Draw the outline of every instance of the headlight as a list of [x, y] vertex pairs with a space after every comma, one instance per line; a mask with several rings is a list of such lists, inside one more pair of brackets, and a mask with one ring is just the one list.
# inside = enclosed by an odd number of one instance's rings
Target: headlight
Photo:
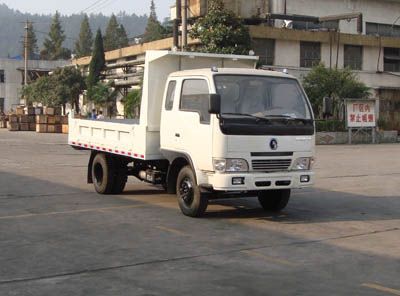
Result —
[[310, 170], [312, 165], [312, 158], [306, 157], [300, 157], [302, 158], [297, 158], [294, 162], [292, 168], [292, 170]]
[[213, 159], [213, 163], [214, 169], [215, 171], [220, 173], [229, 172], [247, 172], [249, 168], [248, 169], [248, 164], [246, 160], [242, 159]]

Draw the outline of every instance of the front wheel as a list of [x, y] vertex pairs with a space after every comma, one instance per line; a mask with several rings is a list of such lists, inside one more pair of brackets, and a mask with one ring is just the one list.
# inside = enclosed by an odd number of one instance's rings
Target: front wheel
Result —
[[178, 175], [176, 188], [176, 192], [180, 209], [184, 215], [192, 217], [199, 217], [203, 215], [207, 208], [208, 204], [208, 199], [205, 195], [201, 193], [199, 188], [196, 183], [195, 176], [190, 166], [186, 166], [181, 169]]
[[287, 189], [283, 190], [278, 190], [262, 191], [258, 193], [258, 198], [259, 202], [265, 211], [279, 212], [284, 209], [287, 205], [289, 201], [291, 193], [291, 189]]

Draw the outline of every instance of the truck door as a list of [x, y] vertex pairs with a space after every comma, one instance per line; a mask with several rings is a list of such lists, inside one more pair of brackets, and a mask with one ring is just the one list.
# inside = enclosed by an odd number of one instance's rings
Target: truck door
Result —
[[212, 126], [210, 123], [210, 115], [208, 111], [209, 105], [209, 99], [210, 89], [208, 81], [204, 78], [187, 78], [182, 81], [179, 104], [179, 110], [176, 114], [176, 127], [175, 134], [177, 149], [184, 152], [191, 157], [196, 170], [212, 170]]

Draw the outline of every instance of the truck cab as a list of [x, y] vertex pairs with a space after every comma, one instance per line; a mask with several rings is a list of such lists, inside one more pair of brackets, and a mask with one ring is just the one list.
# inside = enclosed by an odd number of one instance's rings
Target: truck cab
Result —
[[185, 178], [177, 178], [176, 190], [181, 196], [182, 208], [189, 207], [197, 195], [211, 196], [257, 195], [264, 208], [271, 210], [280, 210], [285, 207], [289, 198], [291, 189], [308, 187], [313, 184], [314, 173], [311, 171], [314, 153], [314, 123], [312, 110], [308, 100], [298, 80], [287, 74], [269, 71], [246, 69], [220, 69], [215, 68], [184, 71], [172, 73], [167, 80], [161, 114], [160, 146], [163, 153], [171, 164], [178, 159], [187, 163], [187, 170], [192, 170], [192, 177], [187, 174]]

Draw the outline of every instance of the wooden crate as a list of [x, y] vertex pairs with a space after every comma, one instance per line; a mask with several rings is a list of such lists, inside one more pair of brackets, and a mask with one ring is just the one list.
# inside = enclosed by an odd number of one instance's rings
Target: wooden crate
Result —
[[56, 123], [55, 120], [55, 116], [46, 115], [48, 116], [46, 116], [47, 118], [47, 124], [55, 124]]
[[36, 132], [39, 133], [46, 133], [47, 131], [47, 124], [36, 124]]
[[34, 123], [29, 123], [29, 131], [36, 131], [36, 124]]
[[47, 132], [50, 133], [55, 133], [56, 129], [55, 126], [57, 125], [52, 124], [48, 124], [47, 127]]
[[16, 114], [19, 115], [24, 115], [25, 111], [24, 113], [24, 107], [16, 107]]
[[18, 116], [14, 114], [10, 115], [9, 116], [9, 122], [12, 123], [18, 123]]
[[9, 131], [19, 131], [19, 123], [12, 122], [8, 122], [8, 126], [7, 126]]
[[29, 131], [29, 123], [20, 123], [19, 125], [20, 131]]
[[68, 125], [68, 116], [62, 116], [61, 124], [62, 123], [64, 125]]
[[35, 107], [27, 107], [27, 115], [35, 115]]
[[43, 107], [36, 107], [35, 110], [35, 115], [42, 115], [43, 113]]
[[19, 117], [19, 123], [29, 123], [29, 116], [27, 115], [21, 115], [17, 116]]
[[28, 123], [36, 123], [36, 116], [34, 115], [29, 115], [28, 118]]
[[68, 134], [69, 132], [69, 125], [67, 124], [63, 124], [62, 127], [62, 133], [64, 134]]
[[53, 132], [58, 133], [62, 133], [62, 125], [60, 124], [56, 124], [55, 126], [54, 124], [55, 131]]
[[55, 115], [55, 108], [51, 107], [45, 107], [44, 110], [44, 114], [47, 115]]
[[62, 116], [60, 115], [56, 115], [54, 116], [55, 120], [55, 124], [61, 124], [62, 122]]
[[47, 124], [47, 116], [45, 115], [36, 115], [36, 123], [39, 124]]

